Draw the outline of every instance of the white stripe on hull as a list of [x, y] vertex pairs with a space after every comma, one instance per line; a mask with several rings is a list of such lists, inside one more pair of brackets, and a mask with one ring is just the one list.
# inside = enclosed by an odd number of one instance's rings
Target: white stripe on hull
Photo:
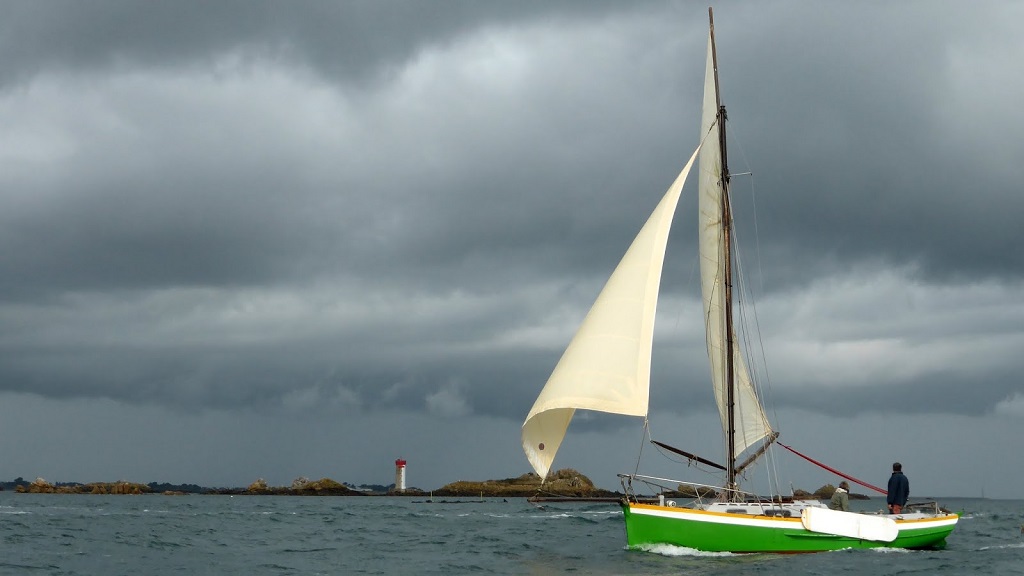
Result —
[[[659, 517], [685, 521], [746, 526], [768, 529], [803, 529], [800, 517], [786, 518], [765, 517], [737, 514], [713, 513], [690, 509], [662, 508], [653, 508], [630, 506], [631, 514]], [[901, 533], [905, 534], [914, 532], [918, 530], [955, 525], [960, 517], [956, 515], [933, 518], [922, 518], [918, 519], [906, 518], [894, 519]]]
[[732, 514], [709, 513], [696, 510], [680, 509], [655, 509], [631, 507], [632, 514], [669, 518], [688, 521], [749, 526], [767, 528], [802, 528], [799, 517], [790, 519], [766, 517], [757, 517], [746, 515]]

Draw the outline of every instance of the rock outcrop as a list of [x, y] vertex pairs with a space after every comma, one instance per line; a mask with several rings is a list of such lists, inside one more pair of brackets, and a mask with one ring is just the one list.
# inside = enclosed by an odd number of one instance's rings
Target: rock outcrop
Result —
[[563, 469], [549, 474], [543, 485], [539, 476], [531, 472], [518, 477], [499, 480], [477, 481], [459, 481], [448, 484], [441, 488], [433, 491], [433, 496], [490, 497], [523, 497], [546, 496], [586, 498], [614, 498], [621, 495], [609, 491], [597, 488], [589, 478], [573, 469]]
[[148, 485], [121, 481], [110, 483], [99, 483], [54, 485], [41, 478], [37, 478], [26, 487], [19, 485], [15, 491], [22, 493], [45, 493], [68, 494], [143, 494], [153, 492]]
[[235, 489], [229, 489], [211, 490], [209, 493], [251, 495], [289, 495], [312, 496], [345, 496], [354, 495], [365, 496], [365, 493], [353, 490], [344, 485], [329, 478], [323, 478], [319, 480], [311, 481], [304, 477], [298, 477], [287, 487], [277, 487], [269, 486], [265, 480], [260, 478], [253, 482], [245, 490]]

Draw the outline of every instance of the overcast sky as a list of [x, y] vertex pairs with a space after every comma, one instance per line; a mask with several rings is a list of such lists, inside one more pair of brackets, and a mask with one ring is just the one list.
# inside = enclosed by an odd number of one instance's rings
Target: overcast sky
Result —
[[[530, 469], [519, 445], [519, 427], [565, 345], [628, 244], [698, 143], [707, 22], [706, 2], [377, 2], [51, 2], [3, 1], [0, 39], [0, 479], [191, 482], [217, 486], [243, 486], [260, 477], [277, 486], [302, 476], [360, 483], [390, 483], [396, 457], [409, 460], [408, 484], [431, 490], [449, 482], [518, 476]], [[884, 485], [892, 460], [902, 460], [915, 495], [1017, 497], [1024, 466], [1024, 217], [1023, 4], [1008, 2], [749, 2], [718, 3], [715, 12], [722, 94], [730, 116], [730, 162], [733, 178], [743, 269], [757, 313], [770, 382], [770, 413], [785, 443], [869, 482]], [[720, 461], [721, 438], [708, 379], [696, 271], [695, 193], [685, 189], [669, 248], [656, 343], [650, 426], [658, 439]], [[574, 423], [553, 468], [574, 467], [608, 489], [636, 465], [641, 423], [624, 418], [582, 417]], [[780, 454], [782, 482], [812, 489], [835, 478]], [[654, 454], [654, 469], [679, 477], [693, 477]]]

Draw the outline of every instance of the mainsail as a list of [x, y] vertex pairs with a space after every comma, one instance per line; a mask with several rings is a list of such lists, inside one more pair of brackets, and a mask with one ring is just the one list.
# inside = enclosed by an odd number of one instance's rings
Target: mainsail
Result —
[[773, 432], [756, 395], [733, 329], [727, 325], [725, 310], [725, 267], [731, 265], [724, 239], [723, 212], [722, 208], [727, 182], [723, 181], [723, 160], [719, 142], [719, 133], [725, 126], [719, 118], [719, 106], [712, 39], [709, 34], [701, 130], [702, 146], [700, 150], [699, 171], [699, 235], [702, 293], [704, 305], [707, 344], [714, 392], [724, 430], [728, 431], [728, 386], [726, 348], [726, 330], [732, 331], [733, 375], [734, 383], [733, 402], [733, 415], [735, 426], [734, 450], [737, 455]]
[[576, 408], [641, 417], [647, 415], [654, 325], [664, 259], [670, 228], [683, 185], [697, 156], [698, 147], [651, 215], [610, 277], [537, 398], [522, 427], [522, 443], [524, 451], [533, 468], [542, 479], [546, 477]]

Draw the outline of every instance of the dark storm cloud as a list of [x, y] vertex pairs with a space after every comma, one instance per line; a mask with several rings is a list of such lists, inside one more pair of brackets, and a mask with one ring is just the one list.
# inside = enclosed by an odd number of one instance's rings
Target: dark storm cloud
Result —
[[444, 15], [426, 3], [306, 2], [301, 6], [259, 2], [179, 3], [142, 3], [115, 1], [84, 4], [78, 2], [12, 3], [4, 35], [3, 51], [11, 56], [3, 74], [8, 78], [34, 74], [49, 67], [80, 71], [119, 65], [174, 67], [201, 64], [225, 52], [244, 51], [309, 59], [343, 77], [358, 77], [375, 74], [380, 68], [401, 63], [427, 38], [444, 37], [465, 24], [458, 10]]
[[[695, 144], [706, 38], [706, 6], [686, 3], [504, 2], [110, 3], [13, 3], [0, 25], [0, 183], [3, 187], [0, 374], [2, 389], [66, 398], [97, 397], [181, 407], [362, 411], [401, 409], [452, 417], [481, 414], [519, 422], [590, 302]], [[733, 121], [732, 171], [756, 173], [733, 178], [744, 251], [767, 305], [765, 328], [784, 339], [780, 401], [816, 408], [833, 396], [806, 394], [827, 355], [830, 387], [853, 412], [885, 409], [880, 387], [899, 386], [915, 393], [938, 381], [923, 409], [977, 415], [1011, 395], [1016, 360], [998, 355], [960, 379], [987, 388], [966, 403], [953, 374], [936, 380], [920, 365], [988, 329], [967, 315], [924, 327], [892, 305], [893, 298], [922, 301], [919, 316], [956, 307], [1020, 318], [1011, 300], [1022, 279], [1018, 143], [1020, 78], [1005, 75], [1022, 54], [1011, 7], [986, 4], [935, 10], [927, 2], [873, 6], [773, 2], [724, 5], [716, 9], [724, 99]], [[690, 326], [669, 334], [655, 382], [679, 384], [657, 400], [690, 413], [710, 406], [702, 334]], [[693, 281], [694, 195], [684, 196], [666, 271], [664, 327], [698, 320]], [[890, 366], [889, 349], [902, 350], [910, 369], [865, 387], [856, 364]], [[850, 342], [868, 341], [886, 319], [905, 320], [884, 335], [897, 344], [858, 348], [865, 356], [844, 364]], [[900, 291], [901, 283], [955, 296], [936, 300]], [[975, 282], [995, 286], [993, 300], [972, 300]], [[756, 194], [757, 236], [750, 232], [753, 209]], [[787, 324], [792, 316], [823, 328]]]
[[343, 80], [363, 80], [392, 72], [425, 46], [447, 43], [464, 31], [480, 26], [508, 26], [547, 18], [606, 17], [624, 9], [609, 1], [577, 2], [489, 2], [390, 0], [385, 2], [365, 1], [336, 2], [319, 0], [294, 3], [228, 1], [213, 3], [190, 1], [167, 3], [143, 3], [120, 0], [101, 0], [87, 4], [68, 0], [42, 3], [23, 1], [6, 3], [4, 24], [0, 24], [0, 48], [6, 56], [0, 74], [5, 84], [53, 68], [79, 73], [112, 66], [169, 67], [203, 65], [224, 52], [251, 52], [254, 56], [285, 57]]
[[[489, 265], [496, 249], [531, 267], [538, 248], [565, 250], [544, 235], [565, 236], [566, 220], [578, 220], [588, 237], [602, 238], [604, 223], [574, 214], [581, 207], [558, 197], [538, 215], [533, 200], [550, 195], [551, 179], [577, 177], [580, 188], [611, 193], [609, 169], [589, 177], [569, 175], [550, 147], [525, 156], [521, 146], [561, 130], [560, 139], [588, 137], [591, 129], [541, 121], [533, 131], [505, 132], [501, 121], [432, 134], [416, 127], [366, 126], [366, 133], [332, 151], [340, 157], [334, 174], [310, 161], [296, 139], [279, 143], [274, 129], [289, 123], [316, 122], [300, 117], [285, 93], [268, 97], [269, 125], [243, 126], [251, 119], [225, 102], [206, 103], [174, 82], [210, 82], [213, 98], [228, 98], [217, 84], [275, 62], [258, 47], [287, 40], [296, 67], [325, 70], [316, 57], [355, 52], [336, 42], [356, 44], [368, 54], [352, 60], [360, 66], [389, 70], [478, 21], [540, 20], [549, 15], [601, 9], [595, 4], [544, 5], [539, 11], [474, 3], [401, 5], [396, 3], [313, 4], [308, 11], [290, 11], [274, 5], [158, 6], [151, 10], [132, 4], [91, 5], [16, 5], [26, 16], [3, 37], [26, 54], [8, 61], [41, 77], [30, 84], [35, 91], [73, 89], [75, 82], [49, 84], [46, 79], [65, 70], [123, 82], [102, 96], [52, 111], [53, 115], [109, 113], [135, 132], [109, 135], [109, 141], [81, 126], [72, 137], [92, 140], [70, 160], [50, 169], [64, 177], [29, 181], [22, 192], [39, 199], [9, 214], [12, 271], [4, 284], [9, 294], [68, 289], [140, 288], [170, 285], [242, 285], [324, 273], [323, 267], [401, 278], [414, 283], [432, 278], [447, 283], [468, 265]], [[391, 157], [404, 141], [414, 154], [484, 144], [480, 158], [459, 164], [459, 173], [438, 174], [428, 167], [404, 168], [424, 158]], [[141, 78], [156, 84], [148, 89], [131, 85], [131, 69], [151, 65], [178, 68], [167, 81], [157, 75]], [[253, 55], [251, 64], [217, 64], [234, 52]], [[608, 151], [587, 157], [573, 154], [572, 165], [585, 166]], [[443, 100], [434, 114], [452, 114]], [[345, 135], [345, 125], [323, 127]], [[576, 259], [554, 255], [562, 266]], [[523, 246], [522, 238], [533, 238], [537, 246]], [[554, 142], [568, 151], [576, 144]], [[360, 167], [367, 175], [350, 175]]]
[[736, 36], [739, 42], [722, 42], [720, 53], [724, 99], [731, 110], [745, 154], [756, 155], [754, 183], [762, 198], [760, 238], [768, 249], [782, 248], [801, 268], [781, 268], [793, 280], [853, 260], [884, 260], [896, 265], [916, 263], [923, 278], [942, 281], [992, 277], [1019, 282], [1024, 265], [1020, 251], [1012, 248], [1024, 241], [1021, 227], [1012, 224], [1016, 214], [1024, 213], [1024, 198], [1017, 194], [1022, 170], [1005, 150], [1019, 148], [1019, 141], [1005, 129], [1022, 121], [1010, 94], [1020, 91], [1022, 80], [999, 74], [1024, 53], [1024, 44], [1014, 37], [1003, 5], [947, 6], [940, 10], [924, 2], [861, 10], [851, 4], [833, 3], [768, 3], [743, 14], [739, 20], [722, 17], [721, 37]]
[[994, 370], [985, 373], [974, 373], [969, 375], [953, 371], [926, 375], [909, 382], [900, 382], [895, 387], [893, 382], [885, 380], [864, 386], [829, 389], [827, 393], [814, 392], [804, 388], [797, 390], [777, 392], [774, 399], [781, 404], [802, 409], [812, 413], [851, 418], [868, 413], [886, 413], [891, 411], [903, 414], [961, 414], [976, 417], [985, 417], [991, 415], [995, 406], [1012, 396], [1020, 388], [1012, 374]]

